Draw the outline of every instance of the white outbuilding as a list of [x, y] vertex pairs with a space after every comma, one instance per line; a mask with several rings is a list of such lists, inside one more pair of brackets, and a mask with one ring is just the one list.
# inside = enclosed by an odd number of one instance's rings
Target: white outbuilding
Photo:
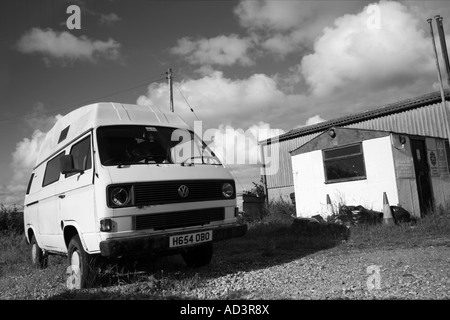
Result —
[[450, 92], [447, 88], [444, 92], [445, 101], [443, 101], [440, 92], [434, 92], [416, 97], [391, 103], [375, 108], [368, 106], [366, 111], [346, 115], [316, 124], [308, 126], [300, 126], [281, 135], [259, 142], [261, 152], [264, 156], [263, 161], [263, 173], [268, 201], [277, 200], [283, 198], [290, 202], [290, 196], [294, 191], [293, 171], [290, 153], [329, 129], [333, 127], [388, 131], [407, 135], [439, 138], [445, 140], [445, 149], [450, 150], [449, 140], [450, 136]]
[[297, 217], [309, 217], [319, 214], [325, 216], [329, 214], [332, 205], [335, 209], [339, 204], [352, 205], [361, 205], [368, 209], [383, 211], [383, 194], [386, 193], [390, 205], [398, 205], [409, 211], [413, 216], [420, 217], [433, 208], [443, 205], [450, 200], [450, 178], [447, 158], [449, 157], [444, 138], [408, 134], [389, 131], [336, 127], [332, 127], [291, 152], [292, 169]]

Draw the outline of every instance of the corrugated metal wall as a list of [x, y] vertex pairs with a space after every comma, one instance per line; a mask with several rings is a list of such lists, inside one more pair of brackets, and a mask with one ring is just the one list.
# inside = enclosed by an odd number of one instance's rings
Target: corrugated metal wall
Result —
[[430, 105], [421, 108], [408, 110], [403, 112], [375, 118], [344, 126], [344, 127], [366, 129], [392, 131], [402, 133], [436, 137], [447, 138], [445, 118], [446, 119], [445, 111], [441, 103]]
[[[447, 116], [444, 107], [440, 102], [422, 107], [375, 118], [365, 120], [355, 123], [342, 126], [344, 127], [365, 129], [389, 131], [408, 134], [437, 137], [444, 138], [448, 138], [446, 130], [446, 120]], [[276, 174], [266, 175], [267, 188], [275, 188], [293, 186], [292, 164], [291, 163], [290, 151], [294, 150], [323, 132], [324, 131], [297, 137], [279, 142], [277, 146], [273, 145], [263, 145], [264, 150], [271, 146], [272, 153], [279, 147], [279, 168]], [[447, 109], [450, 105], [447, 101]]]
[[269, 155], [279, 154], [279, 165], [278, 169], [275, 174], [270, 174], [266, 176], [267, 188], [275, 188], [280, 187], [293, 186], [292, 166], [291, 161], [291, 157], [289, 152], [296, 149], [305, 143], [309, 141], [321, 133], [320, 132], [316, 133], [294, 138], [269, 145], [270, 146], [265, 145], [264, 148], [271, 147]]

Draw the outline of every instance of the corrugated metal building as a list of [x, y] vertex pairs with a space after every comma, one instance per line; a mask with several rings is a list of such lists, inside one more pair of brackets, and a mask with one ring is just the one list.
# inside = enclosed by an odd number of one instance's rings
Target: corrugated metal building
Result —
[[[358, 113], [323, 122], [315, 125], [295, 129], [277, 137], [260, 142], [263, 154], [270, 155], [270, 158], [266, 156], [265, 159], [270, 159], [272, 163], [265, 162], [266, 172], [265, 179], [269, 201], [278, 199], [280, 196], [289, 199], [290, 193], [294, 192], [294, 185], [290, 152], [298, 148], [318, 135], [332, 127], [341, 127], [389, 131], [414, 135], [444, 138], [448, 144], [447, 126], [449, 122], [450, 107], [450, 91], [444, 91], [445, 101], [445, 109], [442, 101], [440, 92], [436, 92], [390, 104], [368, 111]], [[278, 158], [277, 164], [273, 159], [277, 154]], [[273, 170], [276, 164], [278, 170]], [[266, 169], [271, 166], [270, 170]]]

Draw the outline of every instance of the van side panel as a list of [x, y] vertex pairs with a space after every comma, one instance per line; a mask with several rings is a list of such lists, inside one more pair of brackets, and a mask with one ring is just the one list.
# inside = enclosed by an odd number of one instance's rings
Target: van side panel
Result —
[[57, 216], [58, 208], [57, 196], [55, 194], [55, 184], [44, 187], [40, 194], [40, 198], [38, 206], [38, 227], [40, 235], [42, 239], [42, 248], [48, 250], [57, 250], [57, 241], [56, 237], [58, 232]]
[[[97, 246], [98, 248], [98, 241], [96, 237], [96, 217], [94, 205], [94, 187], [92, 183], [92, 169], [90, 172], [86, 172], [82, 175], [76, 175], [69, 178], [67, 182], [61, 187], [67, 187], [61, 190], [61, 194], [64, 195], [64, 199], [60, 199], [60, 217], [64, 226], [73, 225], [77, 226], [77, 230], [84, 245], [86, 251], [92, 251]], [[62, 230], [61, 229], [60, 246], [66, 249], [66, 247]]]
[[76, 226], [82, 242], [85, 247], [86, 251], [91, 251], [96, 245], [97, 240], [95, 236], [96, 228], [96, 214], [94, 196], [95, 192], [93, 182], [94, 168], [92, 158], [93, 160], [91, 137], [90, 133], [73, 142], [66, 150], [66, 153], [74, 156], [76, 152], [74, 150], [82, 143], [88, 143], [89, 147], [89, 154], [75, 156], [80, 159], [74, 159], [75, 163], [78, 160], [85, 166], [89, 162], [89, 167], [83, 167], [84, 172], [66, 176], [62, 174], [62, 179], [57, 185], [56, 192], [59, 198], [59, 219], [58, 223], [60, 226], [58, 241], [58, 247], [67, 252], [63, 231], [65, 226], [70, 225]]

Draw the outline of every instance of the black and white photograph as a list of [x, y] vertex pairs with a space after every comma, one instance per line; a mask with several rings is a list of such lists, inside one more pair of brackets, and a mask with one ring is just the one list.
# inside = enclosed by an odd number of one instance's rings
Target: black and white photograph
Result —
[[149, 306], [171, 318], [277, 317], [298, 311], [306, 301], [449, 300], [450, 294], [450, 65], [448, 49], [450, 42], [450, 2], [417, 0], [128, 0], [8, 0], [0, 2], [0, 245], [0, 301], [134, 300], [151, 301]]

